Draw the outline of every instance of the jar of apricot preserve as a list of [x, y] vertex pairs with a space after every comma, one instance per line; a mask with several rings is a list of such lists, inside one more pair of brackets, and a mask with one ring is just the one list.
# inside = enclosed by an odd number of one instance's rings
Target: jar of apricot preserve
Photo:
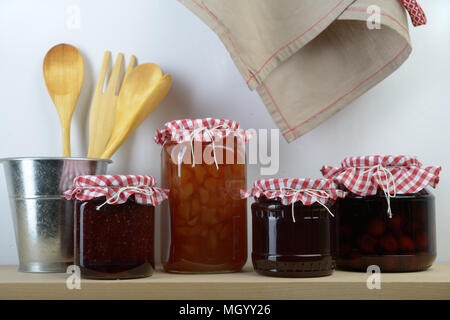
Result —
[[247, 235], [246, 200], [240, 198], [240, 190], [246, 187], [245, 143], [252, 133], [239, 129], [239, 124], [233, 121], [207, 118], [180, 120], [167, 123], [163, 129], [158, 131], [155, 141], [163, 146], [162, 153], [162, 186], [171, 190], [169, 201], [162, 206], [161, 225], [161, 260], [165, 271], [179, 273], [216, 273], [240, 271], [247, 259]]
[[122, 279], [148, 277], [154, 272], [154, 210], [157, 205], [168, 197], [168, 190], [160, 189], [155, 187], [156, 181], [150, 176], [128, 175], [98, 175], [96, 176], [80, 176], [75, 178], [72, 189], [64, 193], [67, 199], [75, 199], [75, 253], [75, 263], [80, 269], [82, 278], [99, 279]]
[[440, 167], [423, 167], [416, 158], [407, 156], [365, 156], [363, 157], [350, 157], [343, 160], [340, 168], [323, 167], [322, 172], [325, 177], [335, 179], [342, 189], [349, 192], [346, 197], [337, 201], [337, 217], [336, 221], [337, 229], [337, 267], [345, 270], [366, 271], [369, 266], [374, 265], [378, 266], [382, 272], [404, 272], [425, 270], [431, 266], [436, 257], [435, 197], [429, 192], [428, 187], [435, 187], [439, 180]]
[[333, 204], [338, 197], [345, 197], [345, 192], [336, 189], [333, 181], [324, 179], [263, 179], [255, 182], [251, 190], [242, 192], [244, 197], [255, 196], [255, 201], [252, 205], [253, 248], [252, 255], [253, 266], [257, 273], [268, 276], [289, 277], [311, 277], [326, 276], [332, 274], [334, 264], [332, 251], [331, 232]]

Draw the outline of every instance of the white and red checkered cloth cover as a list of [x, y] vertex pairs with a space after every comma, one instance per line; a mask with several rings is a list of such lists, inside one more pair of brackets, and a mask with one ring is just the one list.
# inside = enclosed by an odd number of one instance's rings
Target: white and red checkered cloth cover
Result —
[[155, 187], [156, 181], [152, 176], [144, 175], [86, 175], [79, 176], [74, 179], [72, 188], [64, 192], [65, 199], [76, 199], [82, 201], [86, 201], [100, 197], [105, 197], [108, 199], [112, 199], [118, 195], [116, 194], [120, 191], [119, 195], [116, 201], [109, 204], [118, 204], [125, 203], [132, 194], [136, 202], [142, 204], [157, 206], [163, 201], [167, 199], [169, 194], [169, 190]]
[[[324, 177], [328, 179], [332, 179], [339, 183], [341, 183], [351, 192], [362, 196], [375, 195], [378, 188], [389, 191], [390, 194], [411, 194], [416, 193], [428, 186], [435, 188], [439, 181], [439, 174], [442, 168], [435, 166], [423, 167], [416, 157], [402, 155], [398, 156], [389, 155], [385, 156], [376, 155], [374, 156], [361, 156], [345, 158], [342, 162], [340, 168], [328, 166], [323, 166], [321, 170]], [[389, 170], [389, 174], [384, 170]]]
[[255, 134], [254, 130], [246, 130], [240, 129], [240, 125], [235, 121], [222, 119], [206, 118], [201, 119], [192, 119], [176, 120], [166, 123], [163, 129], [157, 131], [154, 140], [157, 143], [162, 145], [168, 141], [173, 141], [179, 143], [195, 140], [193, 141], [211, 142], [211, 136], [217, 142], [230, 135], [235, 136], [245, 143]]
[[319, 202], [325, 204], [331, 199], [335, 200], [339, 197], [343, 198], [347, 194], [344, 191], [337, 189], [335, 184], [332, 180], [326, 179], [314, 179], [308, 178], [304, 179], [294, 178], [276, 178], [272, 179], [264, 179], [256, 180], [252, 189], [248, 190], [241, 190], [241, 198], [247, 198], [252, 196], [256, 199], [262, 196], [264, 196], [270, 199], [280, 197], [283, 205], [289, 205], [300, 200], [304, 205], [310, 205], [316, 202]]
[[427, 19], [425, 14], [423, 10], [416, 0], [400, 0], [403, 5], [408, 12], [411, 18], [412, 23], [415, 27], [419, 26], [424, 25], [427, 23]]

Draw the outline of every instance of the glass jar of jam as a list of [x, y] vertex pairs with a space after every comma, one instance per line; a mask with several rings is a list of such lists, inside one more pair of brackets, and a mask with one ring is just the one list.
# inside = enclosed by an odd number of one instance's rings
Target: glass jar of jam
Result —
[[389, 200], [392, 212], [392, 218], [387, 215], [387, 202], [384, 194], [380, 189], [375, 196], [360, 196], [349, 192], [346, 198], [338, 200], [337, 220], [338, 248], [337, 266], [342, 269], [360, 271], [366, 271], [369, 265], [378, 265], [383, 272], [401, 272], [425, 270], [431, 266], [436, 257], [435, 210], [434, 197], [428, 190], [424, 189], [414, 194], [399, 195]]
[[75, 235], [75, 264], [80, 267], [81, 277], [92, 279], [123, 279], [147, 277], [153, 274], [154, 266], [154, 210], [157, 205], [168, 196], [167, 190], [155, 188], [155, 180], [149, 176], [80, 176], [75, 179], [73, 188], [65, 193], [66, 198], [75, 198]]
[[[374, 265], [378, 266], [382, 272], [405, 272], [425, 270], [431, 266], [436, 257], [435, 197], [429, 192], [427, 186], [435, 187], [439, 180], [440, 167], [422, 167], [416, 158], [405, 156], [372, 156], [370, 157], [355, 157], [344, 159], [341, 168], [324, 167], [322, 171], [325, 177], [334, 178], [339, 182], [342, 189], [348, 191], [346, 198], [338, 200], [336, 205], [337, 267], [344, 270], [359, 271], [366, 271], [369, 266]], [[349, 181], [360, 181], [366, 184], [351, 183]]]
[[332, 181], [323, 179], [265, 179], [256, 181], [252, 190], [246, 193], [245, 196], [255, 196], [255, 201], [252, 205], [252, 239], [253, 245], [252, 260], [255, 271], [262, 275], [284, 277], [314, 277], [331, 275], [334, 265], [331, 237], [331, 225], [333, 206], [336, 198], [346, 194], [342, 191], [336, 190]]
[[[165, 271], [179, 273], [216, 273], [240, 271], [247, 260], [247, 225], [246, 200], [240, 198], [240, 190], [246, 187], [245, 145], [247, 133], [239, 129], [239, 125], [232, 121], [216, 119], [194, 119], [177, 121], [166, 124], [165, 129], [158, 131], [157, 142], [163, 145], [162, 156], [162, 186], [171, 190], [169, 201], [162, 206], [161, 225], [161, 260]], [[173, 131], [174, 126], [179, 130]]]

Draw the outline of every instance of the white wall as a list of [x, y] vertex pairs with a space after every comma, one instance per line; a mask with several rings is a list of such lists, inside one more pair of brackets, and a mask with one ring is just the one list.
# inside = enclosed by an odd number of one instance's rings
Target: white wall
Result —
[[[179, 118], [212, 116], [239, 120], [243, 127], [276, 128], [256, 93], [249, 91], [218, 38], [196, 17], [175, 0], [131, 0], [127, 1], [49, 0], [0, 0], [0, 157], [17, 156], [59, 156], [61, 151], [58, 117], [46, 90], [42, 75], [42, 61], [47, 50], [56, 43], [66, 42], [77, 46], [84, 56], [86, 69], [84, 88], [74, 115], [72, 131], [72, 151], [74, 156], [85, 156], [87, 151], [87, 114], [94, 84], [99, 71], [104, 50], [109, 49], [115, 54], [122, 51], [128, 60], [129, 54], [135, 54], [140, 62], [155, 62], [172, 75], [174, 80], [170, 94], [160, 107], [150, 116], [113, 158], [112, 173], [149, 173], [159, 178], [160, 164], [159, 157], [160, 149], [151, 141], [155, 131], [166, 121]], [[441, 182], [435, 192], [437, 202], [438, 260], [450, 262], [450, 234], [447, 230], [450, 223], [450, 151], [450, 61], [450, 0], [420, 0], [430, 20], [426, 27], [412, 29], [413, 54], [398, 71], [330, 120], [291, 144], [281, 141], [281, 169], [278, 176], [316, 177], [320, 175], [319, 168], [324, 164], [337, 165], [344, 156], [371, 154], [416, 154], [424, 164], [442, 165]], [[4, 177], [1, 170], [0, 177], [0, 264], [18, 264], [13, 229]], [[66, 28], [68, 5], [77, 4], [81, 10], [81, 29]], [[258, 169], [252, 166], [249, 171], [249, 183], [257, 177]]]

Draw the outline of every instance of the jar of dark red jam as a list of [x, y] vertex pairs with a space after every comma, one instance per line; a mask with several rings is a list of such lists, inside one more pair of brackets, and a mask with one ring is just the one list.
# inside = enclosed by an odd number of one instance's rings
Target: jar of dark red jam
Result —
[[323, 179], [269, 179], [256, 181], [252, 192], [248, 192], [247, 196], [253, 195], [256, 199], [252, 206], [252, 239], [253, 245], [252, 260], [255, 271], [262, 275], [284, 277], [311, 277], [326, 276], [332, 274], [334, 263], [332, 248], [332, 218], [333, 205], [339, 193], [342, 197], [343, 193], [329, 191], [333, 185], [331, 181]]
[[[153, 187], [155, 181], [149, 176], [94, 176], [85, 176], [74, 179], [74, 189], [70, 192], [75, 198], [75, 253], [75, 263], [80, 269], [82, 278], [99, 279], [123, 279], [147, 277], [152, 275], [155, 266], [154, 259], [154, 222], [155, 206], [167, 196], [164, 190]], [[98, 181], [106, 181], [109, 186], [98, 186]], [[107, 192], [106, 196], [98, 196], [101, 192]], [[92, 197], [93, 189], [97, 196]]]
[[436, 257], [436, 240], [435, 199], [427, 187], [435, 187], [439, 180], [440, 167], [423, 167], [416, 158], [407, 156], [368, 156], [364, 157], [353, 157], [344, 159], [341, 168], [325, 167], [321, 170], [325, 177], [336, 179], [342, 189], [348, 192], [344, 199], [338, 199], [336, 206], [337, 267], [344, 270], [359, 271], [366, 271], [369, 266], [374, 265], [378, 266], [382, 272], [405, 272], [425, 270], [431, 266]]
[[384, 194], [380, 189], [375, 196], [359, 196], [349, 192], [346, 198], [338, 200], [337, 208], [337, 267], [345, 270], [366, 271], [369, 265], [378, 265], [383, 272], [401, 272], [425, 270], [431, 266], [436, 257], [435, 197], [428, 191], [424, 189], [414, 194], [398, 195], [390, 200], [392, 218], [387, 215], [387, 202]]

